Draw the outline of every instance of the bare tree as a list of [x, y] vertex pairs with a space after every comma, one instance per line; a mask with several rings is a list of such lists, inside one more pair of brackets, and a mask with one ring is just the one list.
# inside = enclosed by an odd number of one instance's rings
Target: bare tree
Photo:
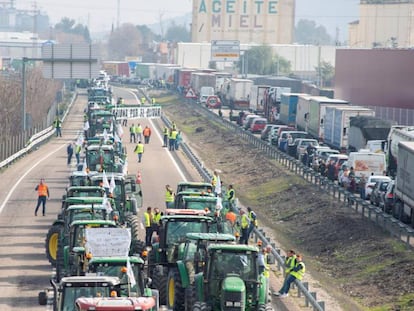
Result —
[[124, 60], [124, 56], [135, 56], [139, 55], [140, 49], [141, 39], [141, 35], [137, 27], [132, 24], [126, 23], [128, 24], [124, 24], [119, 28], [114, 30], [111, 34], [108, 41], [108, 55], [110, 59], [117, 60]]

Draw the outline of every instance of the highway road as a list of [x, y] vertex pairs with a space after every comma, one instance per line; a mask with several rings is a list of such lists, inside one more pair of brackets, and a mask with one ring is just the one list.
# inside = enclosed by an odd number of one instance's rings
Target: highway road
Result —
[[[66, 164], [66, 146], [76, 138], [83, 125], [83, 111], [87, 103], [86, 93], [79, 95], [63, 125], [62, 131], [63, 137], [54, 137], [48, 142], [15, 163], [0, 173], [0, 256], [1, 260], [0, 271], [0, 311], [17, 310], [45, 310], [45, 306], [38, 305], [37, 296], [38, 292], [49, 286], [49, 281], [53, 272], [52, 268], [45, 255], [45, 239], [48, 229], [56, 217], [61, 206], [61, 199], [68, 184], [68, 177], [71, 171], [75, 169], [74, 164], [68, 168]], [[200, 181], [200, 176], [180, 152], [171, 152], [162, 147], [161, 132], [162, 125], [161, 120], [139, 120], [142, 126], [151, 126], [152, 134], [150, 142], [145, 148], [142, 163], [138, 163], [136, 156], [133, 151], [135, 145], [129, 142], [129, 134], [128, 127], [124, 127], [123, 143], [127, 147], [128, 159], [128, 170], [129, 174], [141, 173], [143, 181], [142, 185], [144, 198], [143, 208], [140, 213], [148, 206], [165, 209], [164, 197], [165, 185], [169, 184], [175, 187], [178, 182], [183, 180]], [[50, 190], [50, 199], [47, 203], [47, 211], [46, 216], [34, 216], [34, 211], [37, 200], [37, 193], [34, 189], [40, 178], [44, 178]], [[114, 88], [115, 97], [123, 96], [126, 104], [132, 104], [138, 101], [134, 90]], [[277, 310], [287, 310], [281, 303]], [[145, 231], [142, 227], [142, 239]], [[134, 122], [130, 120], [129, 125]]]

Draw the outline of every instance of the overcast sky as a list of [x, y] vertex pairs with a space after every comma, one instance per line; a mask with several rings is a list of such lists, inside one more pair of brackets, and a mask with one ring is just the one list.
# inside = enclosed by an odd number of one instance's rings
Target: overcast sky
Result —
[[[49, 15], [52, 26], [60, 21], [62, 17], [68, 17], [73, 19], [78, 23], [89, 26], [92, 33], [109, 31], [113, 23], [116, 27], [117, 19], [117, 6], [119, 1], [120, 5], [120, 24], [129, 22], [135, 25], [159, 23], [162, 20], [183, 15], [192, 11], [192, 0], [76, 0], [15, 0], [15, 6], [20, 9], [33, 9], [33, 3], [37, 2], [37, 9]], [[335, 36], [337, 26], [340, 30], [340, 39], [345, 39], [347, 31], [348, 23], [358, 18], [358, 6], [359, 0], [296, 0], [296, 21], [303, 19], [309, 19], [314, 20], [319, 24], [324, 25], [332, 36]]]
[[[191, 0], [93, 0], [36, 0], [37, 5], [37, 9], [48, 14], [52, 24], [59, 22], [62, 17], [68, 17], [74, 19], [78, 22], [89, 26], [92, 32], [110, 30], [112, 23], [116, 26], [117, 18], [117, 11], [118, 1], [120, 4], [120, 23], [130, 22], [134, 24], [150, 24], [160, 22], [160, 16], [164, 19], [181, 15], [191, 12]], [[33, 9], [33, 0], [17, 0], [14, 5], [19, 9]]]

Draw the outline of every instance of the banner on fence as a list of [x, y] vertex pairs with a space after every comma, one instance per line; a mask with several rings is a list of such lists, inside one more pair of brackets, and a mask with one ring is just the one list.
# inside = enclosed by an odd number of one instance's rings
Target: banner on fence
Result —
[[120, 107], [114, 108], [112, 109], [112, 113], [116, 115], [117, 119], [129, 119], [150, 118], [157, 118], [161, 117], [161, 106], [150, 106], [146, 107], [142, 106], [143, 107]]

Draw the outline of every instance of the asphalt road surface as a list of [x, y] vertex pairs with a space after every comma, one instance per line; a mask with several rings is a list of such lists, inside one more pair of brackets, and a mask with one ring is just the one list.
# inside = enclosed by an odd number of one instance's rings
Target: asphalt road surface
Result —
[[[73, 160], [73, 165], [68, 167], [66, 163], [66, 145], [75, 140], [83, 125], [83, 111], [87, 104], [86, 93], [79, 95], [63, 125], [62, 131], [63, 137], [54, 137], [49, 141], [15, 163], [0, 173], [0, 289], [0, 311], [15, 310], [40, 310], [44, 311], [47, 307], [38, 305], [37, 297], [38, 292], [49, 286], [49, 281], [52, 275], [53, 270], [45, 255], [45, 238], [48, 230], [55, 219], [61, 207], [61, 200], [67, 186], [69, 173], [75, 169]], [[147, 206], [165, 208], [164, 197], [165, 185], [169, 184], [175, 188], [177, 183], [184, 180], [201, 182], [201, 178], [194, 169], [180, 152], [171, 152], [162, 147], [162, 142], [160, 132], [162, 125], [161, 120], [149, 120], [129, 121], [128, 127], [124, 127], [124, 134], [122, 140], [127, 148], [128, 158], [128, 170], [129, 174], [141, 173], [144, 201], [140, 217]], [[135, 145], [129, 142], [129, 124], [140, 122], [144, 128], [147, 124], [152, 130], [151, 142], [145, 147], [142, 163], [138, 163], [137, 158], [133, 151]], [[42, 177], [50, 189], [50, 198], [47, 202], [46, 216], [33, 216], [37, 200], [37, 192], [34, 188]], [[134, 90], [114, 88], [115, 97], [123, 97], [126, 104], [137, 103], [137, 96]], [[144, 238], [144, 231], [142, 227], [142, 238]]]

